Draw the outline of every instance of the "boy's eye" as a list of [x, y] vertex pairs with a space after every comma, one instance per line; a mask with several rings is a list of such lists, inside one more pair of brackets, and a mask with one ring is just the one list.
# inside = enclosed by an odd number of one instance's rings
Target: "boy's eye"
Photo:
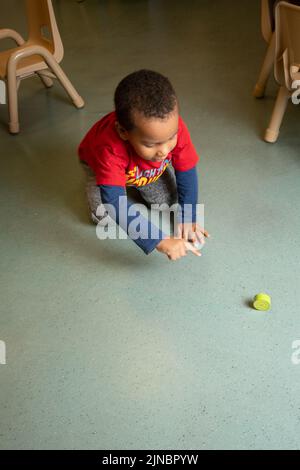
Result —
[[[144, 146], [148, 148], [152, 148], [156, 145], [154, 144], [149, 144], [143, 143]], [[169, 141], [170, 141], [174, 140], [177, 136], [177, 132], [174, 136], [169, 139]]]

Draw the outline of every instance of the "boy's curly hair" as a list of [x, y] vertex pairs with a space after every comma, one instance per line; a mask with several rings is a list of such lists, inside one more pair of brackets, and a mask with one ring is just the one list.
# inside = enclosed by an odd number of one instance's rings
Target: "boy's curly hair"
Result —
[[121, 126], [128, 131], [132, 130], [135, 126], [132, 115], [132, 111], [136, 110], [148, 118], [154, 117], [163, 119], [174, 110], [177, 100], [175, 91], [168, 78], [157, 72], [145, 69], [143, 69], [132, 73], [123, 78], [115, 90], [114, 98], [115, 108], [117, 119]]

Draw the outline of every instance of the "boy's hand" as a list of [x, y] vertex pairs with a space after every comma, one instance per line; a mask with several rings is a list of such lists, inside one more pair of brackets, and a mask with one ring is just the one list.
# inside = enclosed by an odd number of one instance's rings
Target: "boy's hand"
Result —
[[178, 223], [176, 237], [178, 237], [184, 239], [185, 241], [189, 241], [193, 243], [200, 243], [202, 246], [205, 242], [205, 238], [209, 238], [210, 234], [196, 223], [186, 223], [182, 224], [183, 223], [179, 224]]
[[169, 238], [165, 238], [159, 242], [156, 248], [159, 252], [166, 254], [170, 260], [175, 260], [179, 259], [187, 254], [187, 251], [191, 251], [197, 256], [201, 256], [201, 253], [190, 243], [182, 239]]

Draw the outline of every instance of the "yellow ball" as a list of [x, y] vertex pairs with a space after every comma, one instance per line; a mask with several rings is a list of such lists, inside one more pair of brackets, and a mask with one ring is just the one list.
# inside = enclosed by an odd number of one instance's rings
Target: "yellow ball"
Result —
[[269, 310], [271, 307], [271, 298], [268, 294], [262, 293], [258, 293], [254, 298], [253, 305], [256, 310], [265, 311]]

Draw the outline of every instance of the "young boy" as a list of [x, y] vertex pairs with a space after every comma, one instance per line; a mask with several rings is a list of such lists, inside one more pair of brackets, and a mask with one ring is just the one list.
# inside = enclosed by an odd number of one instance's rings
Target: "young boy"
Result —
[[[166, 254], [171, 261], [185, 256], [188, 249], [200, 257], [200, 253], [189, 241], [204, 244], [204, 238], [210, 235], [196, 223], [196, 210], [198, 187], [196, 168], [198, 157], [185, 124], [179, 115], [178, 102], [175, 92], [169, 80], [159, 73], [148, 70], [140, 70], [125, 77], [117, 86], [114, 97], [115, 111], [106, 115], [91, 128], [79, 146], [79, 158], [87, 176], [86, 190], [92, 220], [97, 224], [100, 220], [96, 210], [100, 204], [109, 204], [115, 208], [115, 220], [130, 236], [129, 225], [132, 220], [130, 213], [131, 202], [126, 198], [126, 223], [119, 214], [121, 197], [126, 197], [125, 187], [134, 186], [148, 204], [166, 204], [171, 205], [178, 202], [182, 210], [182, 219], [178, 226], [176, 237], [167, 237], [162, 231], [156, 231], [156, 238], [139, 238], [133, 240], [147, 255], [156, 248], [159, 252]], [[184, 204], [192, 206], [192, 215], [188, 218], [184, 212]], [[148, 233], [151, 234], [151, 223], [147, 222]]]

